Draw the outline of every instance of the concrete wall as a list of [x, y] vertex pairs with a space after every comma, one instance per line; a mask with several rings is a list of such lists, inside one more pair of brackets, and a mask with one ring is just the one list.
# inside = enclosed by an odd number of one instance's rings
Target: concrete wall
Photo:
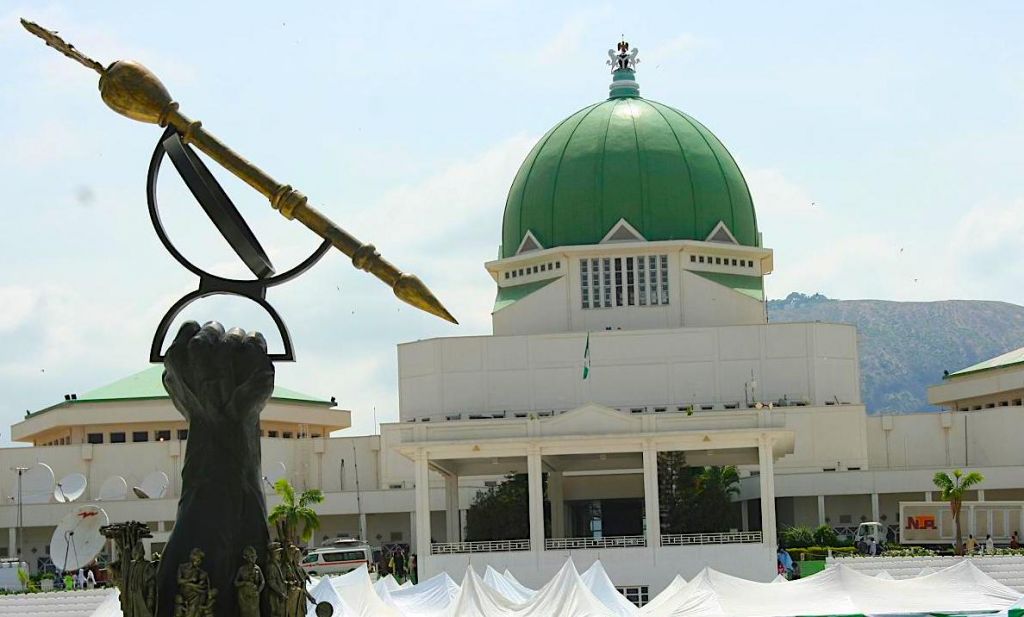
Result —
[[425, 416], [569, 409], [591, 401], [614, 407], [655, 406], [687, 406], [692, 404], [745, 405], [752, 389], [754, 398], [761, 401], [805, 401], [818, 407], [836, 401], [860, 404], [855, 328], [844, 325], [812, 323], [663, 330], [596, 332], [590, 334], [591, 377], [581, 379], [586, 334], [441, 338], [399, 345], [400, 418], [406, 420]]
[[[718, 243], [685, 242], [615, 243], [532, 252], [516, 257], [486, 264], [499, 287], [517, 286], [558, 277], [556, 281], [493, 314], [493, 331], [496, 336], [613, 330], [638, 330], [729, 325], [763, 324], [767, 321], [763, 302], [691, 273], [697, 271], [757, 277], [764, 276], [763, 264], [771, 263], [771, 251]], [[593, 259], [636, 257], [658, 257], [667, 256], [669, 291], [668, 303], [641, 306], [637, 299], [634, 305], [582, 309], [581, 260], [587, 260], [589, 265]], [[514, 278], [504, 278], [507, 271], [532, 270], [533, 265], [560, 262], [561, 268]], [[691, 261], [690, 255], [725, 258], [728, 265]], [[753, 267], [731, 266], [731, 259], [753, 261]], [[639, 279], [637, 275], [634, 288], [639, 294]], [[623, 279], [627, 272], [623, 264]]]
[[872, 467], [900, 469], [1024, 465], [1024, 448], [1020, 448], [1021, 436], [1019, 431], [1011, 428], [1024, 426], [1024, 406], [1012, 406], [966, 412], [924, 413], [916, 414], [866, 417], [866, 423], [869, 460]]

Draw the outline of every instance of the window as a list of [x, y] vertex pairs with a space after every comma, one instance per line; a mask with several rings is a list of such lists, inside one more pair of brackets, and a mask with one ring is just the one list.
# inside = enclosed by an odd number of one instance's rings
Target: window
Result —
[[[511, 272], [511, 277], [514, 278], [518, 277], [517, 276], [516, 270]], [[507, 272], [506, 274], [508, 274]]]
[[705, 260], [704, 256], [699, 256], [699, 263], [704, 263], [705, 261]]
[[668, 305], [668, 260], [667, 255], [580, 259], [580, 277], [581, 307], [587, 309], [638, 306]]
[[303, 558], [302, 563], [316, 563], [319, 557], [319, 554], [315, 553], [310, 553], [312, 554], [307, 555]]
[[737, 266], [737, 261], [736, 259], [732, 259], [731, 261], [731, 265], [733, 266]]
[[690, 257], [690, 262], [692, 263], [696, 262], [696, 256], [691, 254]]
[[560, 262], [555, 262], [555, 267], [556, 269], [560, 269]]
[[293, 433], [289, 431], [287, 432], [283, 432], [281, 436], [285, 439], [290, 439], [293, 437]]
[[103, 434], [101, 433], [88, 433], [87, 436], [87, 443], [92, 444], [100, 444], [104, 443]]
[[648, 603], [649, 599], [649, 586], [644, 585], [642, 586], [621, 586], [616, 588], [625, 598], [638, 607], [642, 607]]
[[188, 433], [189, 433], [188, 429], [178, 429], [177, 432], [177, 439], [181, 441], [187, 440], [188, 438]]
[[149, 442], [149, 435], [147, 431], [134, 431], [132, 434], [132, 442]]
[[547, 264], [541, 264], [540, 266], [540, 270], [541, 272], [545, 272], [547, 268]]
[[110, 443], [126, 443], [126, 436], [124, 432], [115, 432], [110, 434]]
[[363, 561], [367, 560], [365, 552], [356, 550], [358, 551], [343, 551], [324, 553], [323, 554], [324, 561], [330, 563], [342, 562]]
[[590, 289], [588, 269], [588, 259], [581, 259], [580, 262], [581, 300], [581, 305], [584, 310], [590, 308]]
[[510, 273], [506, 271], [504, 274], [504, 277], [506, 280], [510, 278]]
[[720, 257], [716, 257], [715, 260], [715, 264], [717, 265], [721, 265], [721, 259]]
[[171, 436], [170, 430], [159, 430], [155, 432], [155, 437], [157, 441], [169, 441]]
[[270, 430], [272, 431], [268, 431], [268, 436], [272, 438], [274, 438], [278, 437], [278, 431], [274, 430]]

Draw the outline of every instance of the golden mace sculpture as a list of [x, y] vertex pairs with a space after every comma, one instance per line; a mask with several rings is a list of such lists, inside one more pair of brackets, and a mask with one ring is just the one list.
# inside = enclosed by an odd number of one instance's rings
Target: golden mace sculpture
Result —
[[411, 305], [453, 323], [459, 323], [415, 275], [404, 273], [380, 256], [372, 244], [364, 244], [308, 204], [306, 196], [290, 186], [279, 183], [262, 170], [229, 148], [202, 127], [201, 122], [191, 120], [180, 112], [178, 103], [173, 101], [167, 89], [155, 75], [141, 64], [131, 61], [117, 61], [106, 67], [85, 55], [54, 33], [22, 18], [21, 24], [29, 31], [66, 56], [95, 71], [100, 75], [99, 88], [103, 101], [114, 111], [131, 119], [164, 127], [171, 126], [180, 134], [183, 142], [194, 146], [269, 199], [272, 207], [288, 219], [295, 219], [352, 259], [353, 265], [372, 274], [392, 288], [397, 297]]

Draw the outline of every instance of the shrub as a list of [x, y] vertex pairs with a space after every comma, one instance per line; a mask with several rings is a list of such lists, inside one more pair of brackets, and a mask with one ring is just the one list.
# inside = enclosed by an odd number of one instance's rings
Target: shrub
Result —
[[839, 542], [838, 535], [832, 527], [827, 525], [819, 525], [813, 532], [813, 540], [815, 545], [821, 547], [839, 547]]
[[848, 556], [856, 554], [856, 549], [853, 547], [833, 547], [811, 546], [804, 548], [799, 548], [787, 549], [791, 556], [795, 561], [810, 560], [822, 560], [827, 558], [829, 551], [835, 556]]
[[784, 528], [780, 534], [780, 545], [785, 548], [804, 548], [809, 547], [815, 544], [814, 532], [809, 527], [803, 526], [795, 526]]

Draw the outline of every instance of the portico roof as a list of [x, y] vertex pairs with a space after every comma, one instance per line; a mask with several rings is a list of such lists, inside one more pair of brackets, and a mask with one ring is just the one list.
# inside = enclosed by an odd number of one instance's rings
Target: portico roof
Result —
[[648, 445], [658, 450], [686, 451], [690, 463], [697, 465], [758, 464], [757, 449], [760, 438], [769, 440], [776, 460], [794, 451], [795, 431], [773, 426], [736, 426], [736, 416], [724, 414], [719, 422], [670, 412], [657, 416], [628, 414], [598, 404], [589, 404], [554, 416], [442, 422], [390, 425], [388, 432], [398, 439], [391, 444], [400, 454], [414, 460], [422, 452], [440, 472], [462, 476], [518, 473], [525, 469], [524, 458], [530, 450], [540, 450], [549, 469], [563, 471], [614, 469], [639, 469], [642, 464], [640, 454]]

